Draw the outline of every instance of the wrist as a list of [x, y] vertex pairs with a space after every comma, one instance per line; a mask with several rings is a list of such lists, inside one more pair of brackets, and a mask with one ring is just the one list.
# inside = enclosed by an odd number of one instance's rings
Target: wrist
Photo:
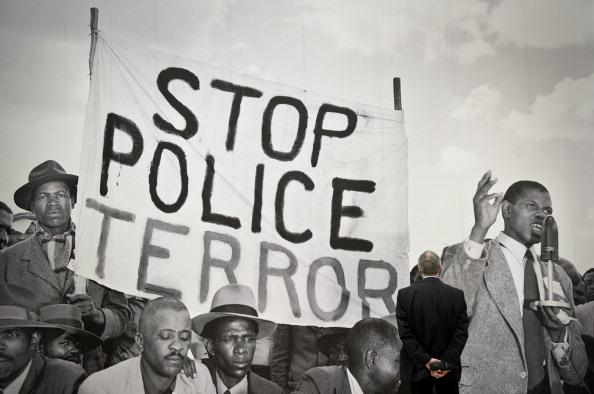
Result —
[[480, 244], [484, 243], [488, 230], [488, 227], [484, 227], [476, 224], [472, 227], [469, 239], [475, 242]]

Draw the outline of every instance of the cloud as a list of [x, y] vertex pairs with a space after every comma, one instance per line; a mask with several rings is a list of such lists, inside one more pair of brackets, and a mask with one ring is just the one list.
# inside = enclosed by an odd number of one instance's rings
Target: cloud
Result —
[[493, 10], [491, 22], [499, 37], [499, 42], [513, 44], [521, 47], [525, 46], [537, 48], [553, 49], [569, 45], [581, 45], [594, 40], [594, 7], [591, 0], [504, 0]]
[[473, 169], [478, 161], [478, 156], [474, 152], [466, 150], [454, 145], [449, 145], [440, 152], [440, 159], [436, 166], [437, 172], [459, 175]]
[[594, 73], [587, 77], [578, 79], [567, 78], [559, 82], [550, 94], [538, 96], [528, 112], [512, 111], [500, 121], [501, 124], [515, 131], [517, 136], [538, 140], [559, 139], [568, 139], [578, 141], [594, 141], [594, 136], [592, 126], [594, 122]]
[[495, 119], [495, 114], [497, 106], [501, 103], [503, 98], [501, 92], [495, 88], [487, 84], [485, 84], [473, 89], [463, 103], [451, 112], [451, 116], [452, 118], [465, 121], [479, 118], [483, 118], [492, 121]]
[[494, 56], [501, 47], [511, 45], [523, 48], [527, 47], [552, 49], [570, 45], [580, 45], [594, 40], [594, 28], [592, 22], [594, 10], [591, 0], [503, 0], [494, 5], [484, 0], [461, 0], [450, 2], [427, 0], [418, 0], [411, 2], [388, 0], [365, 3], [355, 0], [301, 0], [306, 10], [308, 28], [312, 28], [333, 39], [340, 51], [358, 51], [364, 55], [383, 54], [390, 56], [408, 56], [410, 52], [420, 47], [425, 60], [429, 62], [451, 57], [463, 64], [471, 63], [481, 58]]

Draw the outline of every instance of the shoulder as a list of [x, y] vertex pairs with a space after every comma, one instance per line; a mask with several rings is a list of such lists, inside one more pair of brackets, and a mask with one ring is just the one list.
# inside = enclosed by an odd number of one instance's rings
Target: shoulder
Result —
[[194, 361], [195, 366], [196, 370], [196, 378], [188, 378], [182, 370], [178, 375], [178, 385], [180, 380], [184, 383], [183, 384], [189, 387], [193, 393], [208, 394], [216, 394], [216, 389], [210, 372], [206, 366], [200, 362]]
[[106, 369], [91, 374], [83, 383], [81, 387], [81, 392], [93, 393], [101, 388], [105, 388], [116, 389], [119, 384], [125, 382], [124, 378], [128, 375], [130, 368], [131, 368], [138, 363], [139, 357], [135, 357], [123, 361]]
[[34, 238], [31, 236], [25, 240], [16, 244], [11, 246], [0, 253], [0, 262], [4, 262], [12, 260], [20, 259], [20, 258], [33, 244]]
[[82, 367], [72, 362], [64, 361], [66, 360], [48, 358], [43, 356], [45, 360], [46, 364], [45, 374], [51, 374], [62, 379], [67, 379], [72, 378], [77, 379], [86, 374]]
[[249, 377], [249, 385], [251, 386], [249, 389], [250, 392], [266, 394], [272, 393], [273, 394], [282, 394], [283, 390], [276, 384], [268, 380], [261, 377], [253, 372], [249, 372], [248, 379]]
[[330, 384], [330, 379], [337, 378], [342, 378], [343, 370], [340, 366], [323, 366], [319, 367], [312, 368], [305, 373], [305, 377], [306, 376], [315, 381], [325, 380], [329, 380]]
[[78, 387], [82, 381], [86, 378], [87, 374], [79, 365], [64, 360], [48, 358], [42, 355], [38, 354], [34, 360], [38, 365], [42, 365], [42, 371], [38, 379], [38, 384], [42, 387], [51, 387], [56, 390], [64, 390], [65, 392], [71, 389]]

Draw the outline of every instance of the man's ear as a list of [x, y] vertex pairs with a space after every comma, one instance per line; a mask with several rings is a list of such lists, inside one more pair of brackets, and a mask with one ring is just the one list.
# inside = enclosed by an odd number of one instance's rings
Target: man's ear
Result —
[[139, 332], [138, 331], [135, 335], [135, 342], [139, 349], [141, 353], [144, 351], [144, 339], [143, 335]]
[[206, 349], [209, 356], [214, 356], [215, 354], [215, 349], [214, 342], [212, 339], [208, 338], [204, 338], [204, 345]]
[[38, 351], [39, 349], [41, 339], [41, 335], [40, 331], [36, 331], [38, 330], [31, 332], [31, 336], [29, 348], [32, 350]]
[[376, 349], [372, 348], [368, 349], [365, 354], [365, 363], [367, 368], [372, 370], [375, 366], [377, 362], [378, 353], [377, 353]]
[[512, 204], [507, 200], [502, 201], [501, 210], [503, 218], [509, 218], [511, 214], [512, 206]]

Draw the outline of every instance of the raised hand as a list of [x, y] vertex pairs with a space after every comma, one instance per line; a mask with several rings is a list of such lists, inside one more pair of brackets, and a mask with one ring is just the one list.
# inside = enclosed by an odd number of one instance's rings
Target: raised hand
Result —
[[478, 183], [477, 190], [473, 198], [475, 222], [470, 235], [470, 239], [478, 243], [483, 243], [489, 228], [491, 227], [496, 220], [502, 202], [503, 194], [501, 193], [493, 193], [489, 194], [489, 191], [493, 185], [497, 182], [497, 179], [492, 177], [491, 171], [489, 169], [482, 177]]

